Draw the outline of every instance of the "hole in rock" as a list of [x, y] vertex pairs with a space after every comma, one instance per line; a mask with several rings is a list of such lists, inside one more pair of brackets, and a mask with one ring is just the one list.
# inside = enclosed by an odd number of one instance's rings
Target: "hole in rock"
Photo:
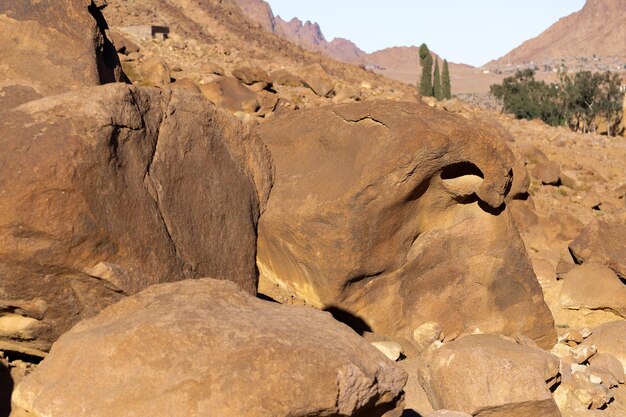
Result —
[[440, 175], [442, 180], [447, 180], [457, 178], [468, 175], [472, 175], [477, 176], [484, 179], [484, 175], [480, 169], [474, 164], [469, 162], [460, 162], [453, 164], [449, 165], [443, 168]]

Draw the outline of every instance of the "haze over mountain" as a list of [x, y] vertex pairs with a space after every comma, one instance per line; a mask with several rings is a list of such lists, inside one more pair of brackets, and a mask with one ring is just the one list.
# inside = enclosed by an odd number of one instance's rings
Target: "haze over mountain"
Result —
[[543, 61], [562, 58], [604, 56], [626, 56], [626, 24], [626, 0], [588, 0], [581, 10], [561, 19], [537, 37], [529, 40], [497, 60], [492, 61], [487, 65], [518, 64], [534, 61]]

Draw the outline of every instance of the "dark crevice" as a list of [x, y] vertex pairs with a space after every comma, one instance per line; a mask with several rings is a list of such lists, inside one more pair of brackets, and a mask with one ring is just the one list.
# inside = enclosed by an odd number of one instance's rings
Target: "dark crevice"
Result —
[[0, 363], [0, 417], [9, 417], [11, 413], [11, 398], [12, 392], [14, 388], [14, 382], [9, 370], [1, 361]]
[[527, 201], [530, 196], [528, 192], [523, 192], [525, 193], [520, 193], [514, 196], [513, 197], [514, 200], [518, 200]]
[[257, 298], [262, 300], [274, 303], [278, 303], [281, 304], [278, 301], [268, 295], [261, 293], [257, 293]]
[[581, 265], [583, 262], [583, 260], [578, 258], [574, 253], [572, 249], [569, 247], [568, 246], [568, 250], [573, 260], [576, 264]]
[[414, 201], [418, 200], [423, 194], [427, 191], [430, 184], [430, 178], [426, 178], [421, 182], [411, 191], [407, 197], [406, 196], [405, 202]]
[[8, 362], [13, 362], [17, 360], [27, 363], [34, 364], [38, 364], [45, 359], [39, 356], [30, 355], [25, 353], [15, 351], [7, 350], [3, 350], [4, 356]]
[[101, 37], [104, 43], [96, 51], [96, 62], [100, 83], [104, 84], [117, 82], [115, 71], [118, 69], [120, 76], [120, 81], [130, 84], [130, 81], [121, 69], [121, 64], [114, 45], [107, 36], [108, 25], [100, 9], [93, 2], [88, 8], [89, 12], [95, 20]]
[[506, 203], [503, 203], [499, 206], [494, 208], [485, 202], [479, 199], [478, 202], [479, 207], [484, 211], [492, 215], [497, 216], [501, 214], [506, 208]]
[[358, 283], [362, 283], [364, 284], [382, 275], [385, 271], [381, 271], [374, 273], [370, 274], [366, 274], [354, 277], [350, 279], [346, 282], [345, 287]]
[[362, 336], [366, 332], [372, 332], [371, 328], [366, 321], [356, 315], [336, 306], [332, 306], [324, 309], [324, 311], [330, 312], [334, 319], [341, 322], [345, 324], [351, 328], [357, 333]]

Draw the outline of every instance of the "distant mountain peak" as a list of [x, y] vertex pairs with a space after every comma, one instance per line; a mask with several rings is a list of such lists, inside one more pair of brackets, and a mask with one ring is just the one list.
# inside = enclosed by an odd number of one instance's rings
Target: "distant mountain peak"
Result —
[[528, 62], [537, 62], [563, 58], [602, 56], [626, 56], [626, 24], [626, 0], [587, 0], [582, 9], [561, 19], [538, 36], [525, 42], [500, 59], [490, 62], [488, 66], [499, 66], [509, 64], [522, 64]]

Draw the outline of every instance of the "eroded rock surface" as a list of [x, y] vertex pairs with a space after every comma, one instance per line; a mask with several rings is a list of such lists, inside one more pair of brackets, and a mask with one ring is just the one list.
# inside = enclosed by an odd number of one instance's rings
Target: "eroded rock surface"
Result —
[[590, 223], [584, 229], [569, 246], [570, 251], [577, 263], [592, 262], [606, 265], [612, 269], [622, 277], [626, 277], [626, 246], [623, 239], [626, 235], [626, 225], [614, 222], [607, 222], [599, 220], [595, 220]]
[[559, 359], [540, 349], [525, 346], [490, 335], [469, 335], [461, 338], [433, 351], [427, 361], [427, 367], [421, 371], [423, 384], [435, 409], [461, 410], [475, 416], [510, 417], [539, 416], [546, 417], [553, 416], [560, 417], [560, 413], [549, 389], [556, 381], [559, 370]]
[[231, 282], [203, 279], [154, 286], [105, 310], [95, 317], [81, 322], [59, 340], [43, 363], [19, 385], [13, 396], [15, 405], [36, 415], [57, 416], [207, 416], [365, 416], [400, 415], [406, 374], [375, 348], [344, 325], [333, 320], [330, 315], [311, 308], [284, 306], [255, 299]]
[[477, 329], [487, 333], [524, 334], [548, 348], [556, 341], [553, 322], [520, 238], [503, 203], [511, 182], [513, 157], [504, 142], [462, 118], [418, 104], [383, 102], [375, 102], [312, 109], [276, 118], [256, 129], [272, 153], [276, 171], [276, 181], [265, 213], [260, 220], [258, 264], [265, 288], [276, 286], [290, 295], [317, 307], [332, 310], [359, 329], [410, 338], [414, 329], [429, 321], [438, 322], [448, 340]]
[[91, 315], [126, 294], [132, 294], [153, 284], [213, 274], [237, 282], [248, 292], [256, 293], [256, 222], [271, 186], [269, 157], [265, 148], [232, 117], [218, 110], [199, 95], [140, 88], [117, 84], [86, 89], [34, 101], [0, 114], [0, 195], [0, 347], [35, 354], [46, 351], [54, 340], [81, 318]]
[[84, 87], [125, 80], [115, 49], [107, 34], [108, 27], [97, 4], [90, 0], [58, 0], [38, 2], [25, 2], [21, 0], [3, 0], [0, 4], [0, 54], [2, 61], [0, 68], [0, 111], [40, 97], [59, 93]]
[[608, 353], [614, 356], [621, 362], [625, 370], [626, 368], [626, 320], [619, 320], [605, 323], [593, 329], [593, 334], [584, 341], [582, 344], [596, 346], [597, 350], [602, 353]]

